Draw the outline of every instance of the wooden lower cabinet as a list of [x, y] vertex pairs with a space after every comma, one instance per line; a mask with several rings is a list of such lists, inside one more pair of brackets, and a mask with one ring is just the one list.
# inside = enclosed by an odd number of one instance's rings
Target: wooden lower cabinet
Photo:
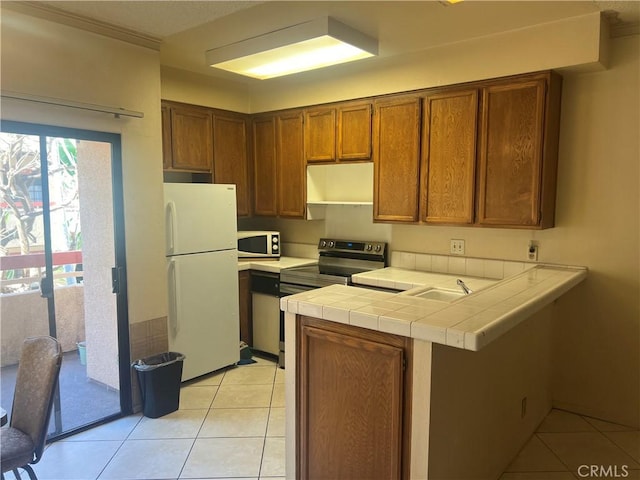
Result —
[[300, 317], [297, 327], [297, 404], [298, 425], [296, 478], [344, 480], [361, 479], [394, 479], [409, 478], [410, 442], [410, 416], [411, 382], [410, 378], [411, 342], [407, 338], [307, 317]]
[[246, 342], [249, 346], [253, 345], [253, 338], [252, 333], [253, 329], [252, 320], [252, 307], [251, 284], [251, 280], [250, 271], [247, 270], [238, 272], [239, 292], [239, 312], [240, 334], [240, 340]]

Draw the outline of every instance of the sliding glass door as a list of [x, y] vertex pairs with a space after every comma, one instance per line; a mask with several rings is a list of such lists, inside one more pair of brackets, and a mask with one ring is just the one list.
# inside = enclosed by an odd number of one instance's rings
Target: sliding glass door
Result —
[[0, 136], [0, 310], [2, 337], [2, 404], [9, 409], [22, 340], [30, 336], [47, 334], [58, 338], [65, 352], [49, 435], [59, 437], [87, 426], [131, 411], [128, 325], [126, 302], [126, 276], [124, 244], [120, 142], [119, 135], [3, 121]]

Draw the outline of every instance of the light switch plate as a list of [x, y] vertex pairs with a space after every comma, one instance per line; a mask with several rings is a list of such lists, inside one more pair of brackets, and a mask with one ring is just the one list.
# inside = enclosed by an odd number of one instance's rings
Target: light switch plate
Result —
[[464, 255], [465, 251], [465, 241], [462, 239], [451, 239], [450, 248], [450, 253], [454, 255]]

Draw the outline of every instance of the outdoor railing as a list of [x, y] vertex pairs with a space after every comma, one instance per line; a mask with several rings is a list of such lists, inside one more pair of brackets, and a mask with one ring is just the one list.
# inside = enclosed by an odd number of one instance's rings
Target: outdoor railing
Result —
[[[5, 291], [12, 285], [30, 285], [34, 283], [38, 283], [44, 274], [45, 262], [45, 254], [41, 252], [36, 253], [7, 255], [0, 257], [0, 271], [3, 275], [0, 279], [0, 293], [12, 293]], [[83, 276], [82, 267], [82, 251], [78, 250], [73, 251], [59, 252], [53, 252], [52, 257], [54, 267], [66, 265], [74, 265], [74, 270], [70, 271], [58, 271], [54, 272], [54, 281], [57, 279], [70, 278]], [[22, 276], [14, 278], [4, 278], [6, 271], [26, 270], [30, 269], [29, 276]]]

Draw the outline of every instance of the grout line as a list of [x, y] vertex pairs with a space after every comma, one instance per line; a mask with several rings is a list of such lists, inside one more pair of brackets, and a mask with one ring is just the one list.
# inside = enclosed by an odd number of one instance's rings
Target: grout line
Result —
[[130, 437], [133, 432], [137, 427], [141, 423], [143, 416], [140, 416], [137, 422], [132, 427], [129, 432], [121, 442], [119, 446], [105, 464], [96, 477], [96, 480], [100, 478], [100, 477], [105, 471], [110, 464], [114, 459], [118, 453], [124, 446], [127, 441]]
[[258, 478], [262, 478], [262, 473], [263, 463], [265, 456], [266, 447], [267, 435], [273, 402], [274, 393], [275, 387], [275, 371], [274, 369], [270, 401], [269, 400], [267, 424], [265, 430], [263, 441], [263, 446], [260, 460], [260, 464], [258, 474]]
[[187, 461], [188, 461], [190, 456], [193, 451], [197, 437], [193, 439], [191, 440], [193, 440], [188, 452], [183, 463], [182, 467], [181, 467], [177, 477], [179, 479], [181, 476], [186, 466]]
[[[534, 434], [543, 445], [552, 453], [565, 468], [565, 470], [573, 475], [574, 474], [572, 470], [570, 470], [570, 468], [558, 455], [539, 435], [538, 432], [534, 433]], [[542, 433], [550, 433], [548, 432], [539, 432]], [[554, 432], [557, 433], [559, 432]]]

